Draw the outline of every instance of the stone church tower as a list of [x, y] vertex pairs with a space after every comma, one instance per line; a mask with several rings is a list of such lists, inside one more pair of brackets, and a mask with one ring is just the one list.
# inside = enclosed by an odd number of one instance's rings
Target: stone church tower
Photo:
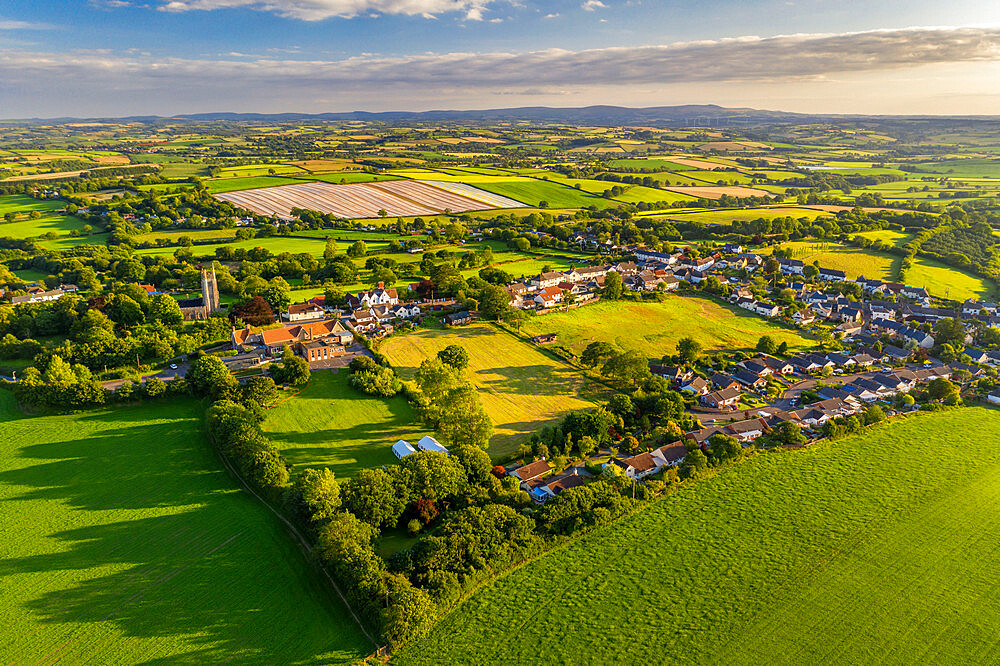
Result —
[[201, 282], [202, 300], [207, 314], [211, 314], [220, 310], [219, 293], [214, 265], [210, 272], [203, 269], [201, 276]]

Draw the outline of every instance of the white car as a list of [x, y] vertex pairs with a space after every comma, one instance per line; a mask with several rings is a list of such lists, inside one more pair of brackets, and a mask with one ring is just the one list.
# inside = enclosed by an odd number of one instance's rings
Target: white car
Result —
[[170, 369], [173, 369], [175, 370], [179, 367], [175, 364], [170, 364]]

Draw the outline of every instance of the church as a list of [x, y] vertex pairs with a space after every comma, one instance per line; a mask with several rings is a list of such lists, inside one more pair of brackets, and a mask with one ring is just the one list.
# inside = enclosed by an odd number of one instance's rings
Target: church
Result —
[[181, 299], [177, 301], [185, 320], [205, 320], [212, 314], [221, 310], [218, 288], [214, 266], [210, 271], [202, 269], [201, 274], [201, 298], [193, 299]]

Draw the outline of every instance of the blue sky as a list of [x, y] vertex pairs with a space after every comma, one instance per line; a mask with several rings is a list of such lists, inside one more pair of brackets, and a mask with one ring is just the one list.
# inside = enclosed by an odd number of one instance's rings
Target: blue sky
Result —
[[206, 111], [324, 111], [495, 107], [525, 105], [580, 106], [597, 102], [630, 105], [705, 103], [805, 111], [897, 113], [1000, 113], [1000, 3], [980, 0], [867, 2], [818, 0], [662, 2], [621, 0], [183, 0], [6, 0], [0, 4], [0, 117], [159, 114]]

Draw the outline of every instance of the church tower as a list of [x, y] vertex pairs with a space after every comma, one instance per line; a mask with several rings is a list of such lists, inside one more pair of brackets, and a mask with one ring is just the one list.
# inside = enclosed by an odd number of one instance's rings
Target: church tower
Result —
[[219, 294], [214, 264], [210, 273], [206, 270], [202, 270], [202, 299], [207, 315], [219, 311], [220, 307], [219, 298]]

